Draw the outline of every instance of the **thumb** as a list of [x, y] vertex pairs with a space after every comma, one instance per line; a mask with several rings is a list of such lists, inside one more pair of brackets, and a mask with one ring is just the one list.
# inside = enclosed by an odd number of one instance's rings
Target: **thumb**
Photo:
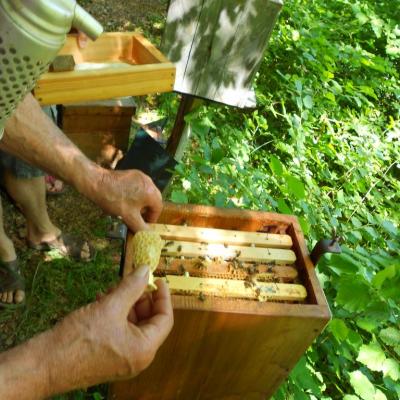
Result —
[[136, 212], [135, 214], [132, 214], [123, 219], [124, 221], [132, 232], [135, 232], [143, 230], [147, 230], [149, 229], [140, 212]]
[[112, 301], [118, 302], [119, 307], [123, 312], [128, 314], [133, 305], [137, 302], [142, 295], [146, 287], [148, 282], [149, 270], [149, 266], [140, 266], [139, 268], [135, 269], [132, 273], [125, 277], [123, 279], [115, 290], [111, 293]]

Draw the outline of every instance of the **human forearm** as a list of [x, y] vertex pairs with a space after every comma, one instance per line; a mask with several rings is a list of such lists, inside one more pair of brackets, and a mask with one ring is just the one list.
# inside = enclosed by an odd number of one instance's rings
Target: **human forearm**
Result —
[[46, 355], [49, 355], [48, 348], [49, 331], [33, 338], [21, 345], [6, 352], [0, 354], [0, 399], [15, 400], [36, 400], [45, 398], [49, 391], [49, 379]]
[[112, 215], [121, 216], [130, 229], [134, 231], [146, 229], [145, 221], [152, 222], [156, 221], [162, 209], [162, 201], [160, 193], [150, 178], [138, 170], [120, 171], [113, 171], [107, 170], [90, 161], [53, 123], [42, 111], [37, 101], [29, 93], [7, 122], [4, 136], [0, 143], [0, 148], [9, 152], [59, 177], [75, 186], [78, 191], [100, 206], [103, 210]]
[[136, 376], [151, 363], [159, 347], [164, 341], [172, 327], [173, 317], [171, 299], [166, 284], [160, 281], [156, 282], [158, 291], [142, 294], [147, 285], [149, 271], [148, 267], [141, 267], [122, 281], [119, 286], [108, 295], [95, 302], [73, 312], [51, 330], [37, 336], [25, 343], [0, 355], [0, 399], [15, 400], [39, 400], [61, 393], [117, 379], [126, 379]]
[[4, 136], [0, 143], [2, 149], [22, 158], [26, 161], [54, 174], [73, 185], [80, 191], [90, 197], [90, 191], [95, 191], [102, 178], [103, 170], [84, 155], [54, 124], [41, 109], [38, 103], [29, 93], [6, 124]]

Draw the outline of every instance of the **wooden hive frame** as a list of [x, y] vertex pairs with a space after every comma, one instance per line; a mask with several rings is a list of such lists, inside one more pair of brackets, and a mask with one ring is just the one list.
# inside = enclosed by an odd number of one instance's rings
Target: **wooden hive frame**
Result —
[[[138, 33], [121, 32], [103, 33], [95, 42], [89, 42], [83, 50], [78, 47], [76, 35], [68, 35], [66, 42], [59, 55], [73, 55], [76, 66], [83, 63], [109, 63], [103, 69], [81, 70], [76, 68], [72, 71], [60, 72], [48, 72], [41, 76], [34, 90], [34, 95], [42, 105], [57, 104], [66, 104], [128, 96], [135, 96], [172, 91], [175, 78], [175, 66], [150, 42]], [[117, 69], [111, 64], [119, 64]]]
[[[246, 299], [207, 296], [201, 299], [192, 295], [172, 295], [175, 319], [173, 331], [160, 349], [152, 365], [136, 379], [111, 384], [109, 398], [117, 400], [148, 399], [174, 400], [179, 399], [222, 399], [226, 400], [253, 399], [264, 400], [272, 395], [289, 373], [301, 356], [323, 329], [331, 317], [328, 305], [315, 273], [298, 220], [293, 216], [272, 213], [189, 205], [177, 205], [166, 203], [159, 224], [183, 225], [253, 232], [266, 232], [290, 236], [296, 257], [295, 266], [301, 282], [306, 287], [307, 297], [304, 303], [263, 302]], [[132, 262], [132, 235], [128, 233], [124, 264], [125, 271], [130, 271]], [[294, 273], [292, 267], [280, 271], [283, 277]], [[185, 261], [185, 267], [190, 266], [190, 261]], [[177, 268], [177, 263], [173, 264], [169, 268]]]

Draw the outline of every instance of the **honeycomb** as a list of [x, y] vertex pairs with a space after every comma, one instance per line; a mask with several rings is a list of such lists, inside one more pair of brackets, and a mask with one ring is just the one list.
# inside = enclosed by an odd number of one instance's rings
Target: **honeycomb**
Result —
[[154, 279], [153, 272], [158, 266], [162, 249], [164, 246], [164, 242], [158, 233], [151, 231], [140, 231], [135, 234], [132, 242], [133, 250], [133, 263], [135, 268], [145, 265], [149, 266], [150, 271], [148, 285], [146, 290], [151, 291], [158, 289], [154, 283]]

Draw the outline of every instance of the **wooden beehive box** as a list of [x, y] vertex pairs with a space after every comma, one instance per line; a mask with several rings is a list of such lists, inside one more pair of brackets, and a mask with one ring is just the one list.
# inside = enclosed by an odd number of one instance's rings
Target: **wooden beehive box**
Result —
[[[297, 217], [273, 213], [223, 209], [202, 206], [166, 204], [158, 225], [152, 228], [161, 232], [167, 242], [157, 271], [157, 275], [182, 275], [169, 278], [174, 307], [175, 325], [170, 335], [157, 354], [152, 366], [131, 381], [111, 383], [109, 399], [174, 400], [182, 399], [265, 400], [272, 395], [330, 319], [330, 312], [309, 256]], [[132, 256], [131, 241], [133, 236], [128, 234], [124, 266], [126, 272], [132, 269]], [[220, 281], [237, 281], [233, 284], [215, 284], [216, 277]], [[207, 246], [211, 254], [211, 260], [204, 260]], [[182, 254], [201, 254], [193, 258], [186, 257], [182, 260]], [[215, 255], [225, 251], [225, 261]], [[212, 228], [237, 231], [231, 232], [203, 229]], [[200, 286], [196, 284], [200, 276], [210, 281], [203, 280]], [[261, 232], [257, 236], [243, 232]], [[193, 284], [182, 284], [184, 279]], [[191, 242], [181, 241], [190, 237]], [[198, 230], [184, 226], [203, 228]]]
[[132, 118], [136, 110], [136, 105], [132, 97], [130, 97], [116, 99], [95, 101], [66, 105], [61, 106], [61, 127], [64, 133], [88, 157], [95, 161], [99, 159], [106, 146], [110, 145], [124, 152], [128, 149], [129, 138], [132, 122]]
[[59, 53], [60, 56], [70, 55], [74, 57], [75, 65], [74, 70], [65, 72], [48, 72], [41, 76], [34, 91], [35, 96], [42, 105], [55, 104], [67, 104], [85, 101], [109, 99], [116, 97], [146, 95], [152, 93], [168, 92], [172, 90], [175, 78], [175, 66], [146, 39], [142, 35], [135, 33], [115, 33], [103, 33], [96, 41], [90, 42], [82, 49], [78, 47], [76, 35], [68, 35], [66, 43]]

